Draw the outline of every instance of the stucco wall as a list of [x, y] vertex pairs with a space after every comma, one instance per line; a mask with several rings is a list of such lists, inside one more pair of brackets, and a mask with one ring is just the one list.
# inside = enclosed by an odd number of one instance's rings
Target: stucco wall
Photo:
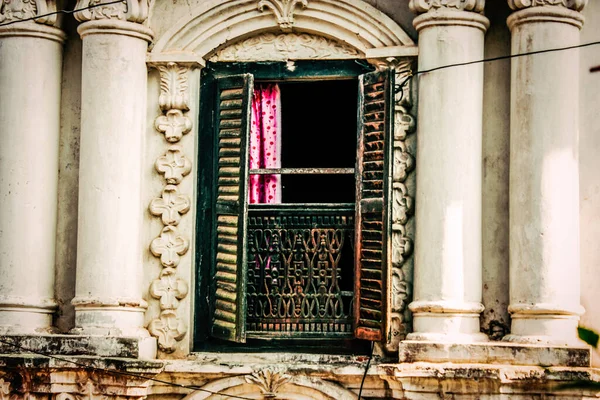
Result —
[[[580, 98], [580, 175], [581, 259], [582, 305], [586, 308], [586, 313], [582, 319], [582, 324], [600, 332], [600, 175], [600, 72], [590, 73], [590, 67], [600, 66], [600, 44], [581, 49], [580, 78], [581, 85]], [[581, 35], [582, 44], [600, 40], [600, 1], [590, 1], [584, 12], [586, 20]], [[597, 352], [594, 362], [596, 366], [600, 366], [600, 353]]]
[[[500, 61], [485, 64], [483, 165], [484, 191], [482, 196], [484, 219], [483, 233], [484, 301], [486, 309], [483, 315], [483, 327], [487, 330], [492, 320], [509, 325], [506, 308], [508, 303], [508, 176], [510, 61]], [[73, 315], [69, 302], [74, 293], [77, 234], [78, 155], [81, 66], [81, 42], [76, 32], [75, 22], [68, 16], [69, 22], [66, 27], [69, 37], [65, 46], [63, 88], [62, 96], [58, 239], [56, 256], [57, 274], [56, 289], [60, 307], [56, 325], [66, 331], [73, 326]], [[590, 67], [600, 65], [600, 45], [581, 49], [581, 103], [580, 158], [582, 302], [587, 311], [582, 323], [600, 330], [600, 306], [597, 295], [600, 291], [600, 159], [600, 116], [599, 109], [600, 73], [589, 73]], [[164, 0], [153, 2], [149, 23], [157, 38], [198, 5], [210, 0]], [[509, 12], [505, 2], [489, 2], [486, 13], [493, 22], [486, 39], [486, 58], [510, 53], [510, 34], [504, 21]], [[148, 110], [149, 150], [147, 163], [148, 201], [160, 193], [160, 185], [151, 166], [162, 145], [160, 134], [152, 129], [153, 120], [158, 114], [158, 110]], [[408, 0], [365, 0], [391, 17], [415, 39], [416, 35], [411, 23], [413, 16], [408, 9]], [[600, 2], [590, 1], [584, 13], [587, 20], [582, 33], [582, 43], [600, 40]], [[158, 96], [157, 75], [154, 71], [150, 77], [149, 96]], [[154, 219], [147, 215], [154, 232], [148, 232], [148, 244], [159, 227]], [[148, 269], [147, 279], [152, 279], [158, 272], [154, 266]], [[184, 139], [189, 142], [193, 137], [193, 131]], [[190, 214], [185, 217], [191, 222], [194, 217]], [[189, 178], [186, 184], [192, 185], [193, 178]]]

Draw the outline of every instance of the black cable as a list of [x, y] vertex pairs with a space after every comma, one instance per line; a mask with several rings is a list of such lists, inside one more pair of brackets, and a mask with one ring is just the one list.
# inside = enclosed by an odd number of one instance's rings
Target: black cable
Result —
[[83, 8], [71, 10], [67, 10], [63, 9], [57, 11], [35, 16], [33, 17], [20, 20], [16, 20], [6, 23], [0, 24], [0, 27], [6, 26], [18, 23], [30, 21], [35, 21], [35, 20], [59, 14], [72, 14], [74, 13], [108, 5], [120, 3], [125, 3], [126, 5], [126, 0], [117, 0], [114, 1], [92, 5]]
[[359, 389], [358, 400], [361, 400], [362, 393], [365, 380], [372, 360], [374, 348], [374, 341], [372, 341], [371, 344], [371, 349], [368, 361], [367, 362], [363, 376], [361, 382], [361, 384]]
[[96, 367], [83, 363], [33, 350], [24, 347], [15, 343], [0, 339], [0, 343], [6, 344], [26, 352], [68, 363], [90, 370], [99, 371], [115, 375], [134, 377], [140, 379], [147, 380], [167, 385], [191, 390], [195, 390], [236, 399], [247, 400], [252, 400], [252, 399], [235, 395], [225, 394], [208, 390], [197, 386], [180, 384], [162, 380], [138, 374], [127, 372]]
[[490, 62], [521, 57], [525, 56], [555, 52], [568, 50], [581, 48], [600, 44], [600, 41], [591, 42], [582, 44], [564, 47], [547, 49], [509, 55], [495, 57], [467, 62], [457, 63], [445, 65], [421, 71], [417, 71], [412, 75], [418, 75], [432, 72], [453, 67], [463, 66], [475, 64], [480, 63]]

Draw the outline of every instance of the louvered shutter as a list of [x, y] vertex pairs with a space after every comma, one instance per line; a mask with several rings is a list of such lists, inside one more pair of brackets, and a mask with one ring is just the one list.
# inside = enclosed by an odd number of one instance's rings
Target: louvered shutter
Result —
[[216, 253], [214, 283], [215, 293], [214, 313], [211, 332], [214, 337], [237, 342], [245, 342], [246, 275], [245, 271], [246, 259], [246, 243], [247, 187], [248, 176], [247, 159], [248, 133], [250, 126], [250, 112], [253, 89], [253, 75], [246, 74], [217, 79], [216, 133], [216, 170], [217, 170], [215, 223], [216, 241]]
[[356, 235], [356, 264], [354, 313], [355, 317], [355, 336], [360, 339], [379, 341], [388, 339], [389, 319], [391, 311], [391, 241], [388, 233], [391, 227], [391, 168], [393, 116], [393, 102], [394, 74], [390, 69], [385, 71], [368, 73], [359, 77], [358, 150], [357, 160]]

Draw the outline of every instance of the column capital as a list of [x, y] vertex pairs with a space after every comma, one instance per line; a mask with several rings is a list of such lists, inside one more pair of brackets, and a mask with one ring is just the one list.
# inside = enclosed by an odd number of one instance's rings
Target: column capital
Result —
[[485, 4], [485, 0], [410, 0], [409, 5], [410, 9], [417, 14], [440, 10], [459, 11], [468, 11], [480, 13], [484, 11]]
[[508, 0], [509, 7], [514, 10], [518, 10], [530, 8], [534, 7], [549, 6], [566, 8], [571, 10], [578, 11], [582, 11], [587, 4], [588, 0]]
[[[0, 24], [16, 21], [22, 21], [41, 15], [56, 12], [56, 0], [0, 0]], [[36, 23], [48, 25], [55, 25], [57, 22], [57, 14], [41, 17], [35, 19]]]
[[79, 9], [94, 6], [95, 7], [75, 13], [75, 18], [80, 22], [104, 20], [125, 21], [136, 23], [144, 23], [148, 17], [149, 7], [149, 0], [123, 0], [122, 2], [98, 6], [99, 4], [108, 3], [108, 0], [78, 0], [76, 7]]

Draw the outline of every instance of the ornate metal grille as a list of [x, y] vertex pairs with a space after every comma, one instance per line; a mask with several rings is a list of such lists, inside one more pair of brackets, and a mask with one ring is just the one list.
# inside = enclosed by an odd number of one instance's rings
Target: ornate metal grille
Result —
[[301, 211], [296, 207], [269, 209], [263, 205], [262, 209], [250, 209], [248, 218], [247, 311], [247, 333], [249, 337], [352, 337], [352, 329], [354, 249], [354, 207], [346, 207], [337, 209], [309, 206]]

